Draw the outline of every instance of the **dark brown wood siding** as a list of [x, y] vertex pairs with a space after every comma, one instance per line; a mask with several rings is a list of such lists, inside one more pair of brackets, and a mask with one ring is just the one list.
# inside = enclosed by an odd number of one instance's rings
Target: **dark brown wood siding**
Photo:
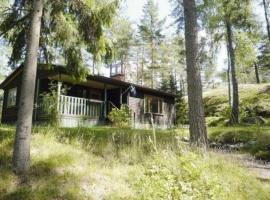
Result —
[[[21, 79], [21, 75], [18, 76], [18, 77], [10, 81], [8, 85], [4, 88], [4, 95], [3, 106], [1, 122], [4, 123], [12, 123], [16, 121], [17, 119], [17, 106], [19, 102], [20, 91]], [[7, 107], [8, 91], [13, 88], [17, 88], [16, 101], [16, 105], [11, 107]]]
[[162, 96], [156, 95], [152, 93], [146, 93], [142, 91], [138, 90], [140, 91], [136, 91], [136, 94], [130, 94], [129, 97], [129, 106], [133, 112], [133, 114], [135, 125], [146, 124], [150, 124], [150, 119], [151, 115], [149, 113], [145, 113], [144, 110], [144, 99], [145, 95], [151, 95], [162, 98], [163, 100], [163, 113], [161, 114], [155, 114], [153, 113], [154, 122], [159, 126], [164, 127], [171, 127], [174, 125], [175, 119], [175, 99], [172, 97]]

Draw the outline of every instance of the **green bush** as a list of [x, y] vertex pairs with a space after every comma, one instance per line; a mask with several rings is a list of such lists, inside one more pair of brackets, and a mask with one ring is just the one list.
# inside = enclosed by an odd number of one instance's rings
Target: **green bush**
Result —
[[109, 113], [108, 117], [111, 122], [112, 122], [113, 126], [118, 127], [130, 127], [131, 125], [131, 113], [129, 107], [126, 105], [122, 105], [120, 109], [117, 108], [113, 108], [111, 112]]

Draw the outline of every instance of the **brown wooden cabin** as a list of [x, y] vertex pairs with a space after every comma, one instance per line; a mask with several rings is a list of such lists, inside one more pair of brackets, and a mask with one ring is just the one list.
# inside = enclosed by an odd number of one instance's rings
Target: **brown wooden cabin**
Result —
[[[48, 93], [51, 81], [57, 84], [57, 107], [60, 126], [65, 127], [88, 126], [103, 124], [107, 121], [107, 116], [113, 107], [120, 108], [121, 104], [126, 104], [130, 108], [132, 115], [132, 122], [135, 128], [144, 128], [150, 124], [151, 114], [155, 123], [158, 127], [168, 128], [174, 126], [175, 116], [175, 96], [161, 91], [137, 85], [123, 81], [123, 75], [119, 74], [115, 74], [110, 78], [102, 76], [88, 76], [85, 81], [77, 81], [68, 74], [63, 66], [54, 66], [49, 67], [43, 64], [39, 64], [37, 74], [35, 96], [35, 106], [33, 116], [33, 122], [44, 122], [48, 121], [48, 116], [41, 103], [41, 94]], [[0, 88], [4, 90], [4, 96], [1, 121], [4, 123], [12, 123], [16, 122], [17, 114], [17, 109], [20, 93], [20, 89], [23, 65], [13, 72], [0, 84]], [[65, 94], [61, 93], [63, 87], [68, 88]], [[134, 87], [136, 91], [134, 93]]]

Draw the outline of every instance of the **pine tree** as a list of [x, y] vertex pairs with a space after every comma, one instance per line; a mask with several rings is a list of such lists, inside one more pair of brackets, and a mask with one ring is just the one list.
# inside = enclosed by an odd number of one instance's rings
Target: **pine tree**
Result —
[[187, 103], [184, 97], [183, 92], [184, 91], [180, 90], [175, 94], [177, 94], [176, 97], [176, 124], [179, 125], [187, 124], [188, 122], [188, 114]]
[[197, 146], [205, 148], [208, 146], [207, 133], [205, 121], [203, 102], [202, 95], [202, 87], [201, 82], [200, 69], [198, 65], [198, 56], [199, 52], [198, 39], [197, 8], [196, 5], [195, 0], [183, 0], [184, 11], [185, 31], [186, 55], [187, 71], [188, 93], [189, 114], [190, 132], [190, 141], [192, 146]]
[[126, 72], [127, 70], [130, 54], [131, 48], [133, 44], [134, 31], [130, 22], [130, 21], [120, 16], [117, 17], [113, 19], [112, 25], [109, 30], [108, 37], [112, 42], [112, 47], [111, 45], [112, 51], [112, 62], [115, 63], [120, 63], [123, 72]]
[[269, 8], [269, 4], [268, 0], [263, 0], [263, 4], [265, 17], [267, 31], [267, 35], [270, 42], [270, 25], [268, 13]]
[[150, 67], [149, 65], [150, 74], [149, 78], [151, 79], [151, 84], [150, 84], [152, 88], [155, 87], [155, 81], [157, 69], [161, 68], [160, 67], [158, 61], [159, 58], [158, 51], [161, 41], [164, 37], [162, 34], [162, 29], [165, 22], [165, 20], [160, 20], [158, 16], [158, 5], [153, 2], [155, 1], [151, 0], [148, 0], [144, 7], [143, 12], [143, 19], [142, 17], [139, 27], [138, 25], [139, 29], [140, 36], [143, 42], [144, 43], [145, 43], [148, 50], [148, 57], [150, 61]]
[[119, 2], [115, 1], [103, 5], [99, 0], [96, 5], [94, 1], [75, 0], [71, 1], [55, 0], [30, 0], [15, 0], [14, 4], [3, 13], [4, 17], [0, 25], [0, 35], [9, 41], [13, 48], [11, 59], [11, 63], [15, 65], [21, 62], [25, 59], [22, 77], [21, 92], [20, 100], [19, 100], [17, 125], [13, 157], [15, 170], [19, 173], [25, 174], [29, 170], [30, 150], [30, 141], [32, 122], [33, 104], [37, 66], [37, 59], [49, 62], [53, 62], [53, 55], [49, 48], [60, 48], [66, 59], [67, 68], [74, 77], [81, 77], [86, 75], [86, 70], [83, 64], [81, 49], [86, 46], [89, 51], [105, 49], [105, 39], [103, 33], [103, 29], [104, 25], [108, 25], [115, 13], [118, 3]]
[[232, 1], [224, 0], [204, 0], [204, 3], [202, 7], [204, 19], [203, 21], [206, 27], [212, 32], [217, 32], [216, 37], [215, 35], [216, 41], [224, 37], [226, 40], [230, 61], [230, 65], [232, 89], [232, 97], [231, 120], [230, 118], [231, 123], [239, 123], [239, 101], [238, 82], [236, 62], [235, 41], [236, 43], [235, 31], [236, 29], [242, 31], [251, 31], [255, 23], [254, 22], [251, 10], [251, 0], [244, 1], [240, 0], [230, 0]]

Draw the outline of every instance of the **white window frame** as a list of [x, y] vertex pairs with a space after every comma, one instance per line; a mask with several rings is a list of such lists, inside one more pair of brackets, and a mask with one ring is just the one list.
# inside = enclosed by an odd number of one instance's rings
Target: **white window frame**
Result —
[[8, 89], [7, 94], [7, 106], [8, 108], [13, 107], [17, 106], [16, 105], [17, 95], [17, 88], [16, 87]]

